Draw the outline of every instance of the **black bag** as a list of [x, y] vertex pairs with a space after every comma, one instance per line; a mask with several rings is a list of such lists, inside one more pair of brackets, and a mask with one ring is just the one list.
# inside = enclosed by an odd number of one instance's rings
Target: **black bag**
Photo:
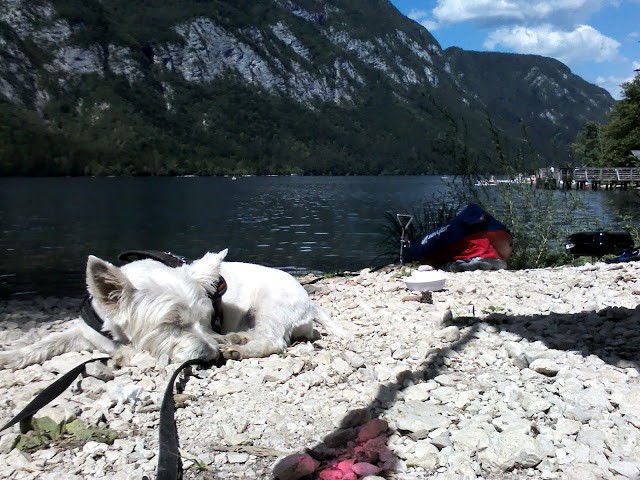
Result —
[[598, 231], [594, 232], [581, 232], [570, 235], [566, 247], [569, 253], [575, 256], [582, 256], [601, 257], [608, 254], [619, 255], [625, 251], [633, 248], [634, 244], [630, 234], [626, 232], [611, 232]]

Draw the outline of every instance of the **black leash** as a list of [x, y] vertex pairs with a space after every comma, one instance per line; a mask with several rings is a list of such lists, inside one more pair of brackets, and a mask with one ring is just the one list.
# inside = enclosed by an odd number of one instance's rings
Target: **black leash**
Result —
[[70, 386], [80, 373], [84, 373], [86, 364], [97, 361], [106, 361], [111, 357], [101, 357], [85, 361], [72, 369], [49, 385], [42, 391], [20, 412], [11, 420], [0, 429], [2, 431], [14, 425], [19, 422], [28, 421], [42, 408], [56, 398]]
[[177, 377], [182, 370], [192, 365], [214, 366], [220, 366], [224, 364], [224, 358], [217, 361], [207, 361], [199, 359], [192, 359], [185, 362], [178, 367], [171, 377], [164, 394], [160, 410], [159, 429], [159, 446], [157, 470], [157, 480], [176, 480], [182, 478], [182, 463], [179, 448], [179, 444], [175, 419], [174, 385]]
[[[174, 385], [179, 374], [186, 368], [193, 365], [201, 365], [205, 367], [216, 366], [222, 366], [226, 361], [221, 358], [216, 361], [211, 361], [199, 359], [192, 359], [185, 362], [178, 367], [171, 376], [163, 397], [160, 409], [159, 428], [159, 446], [157, 470], [157, 480], [176, 480], [182, 478], [182, 462], [179, 450], [179, 444], [175, 416]], [[98, 361], [107, 361], [111, 357], [101, 357], [88, 360], [78, 365], [50, 384], [42, 391], [21, 411], [0, 429], [1, 432], [19, 422], [28, 421], [42, 408], [56, 398], [70, 386], [80, 373], [84, 373], [86, 364]]]
[[[192, 365], [213, 366], [222, 366], [226, 361], [221, 357], [216, 361], [197, 359], [192, 359], [185, 362], [178, 367], [171, 377], [164, 394], [160, 410], [159, 431], [159, 448], [157, 472], [157, 480], [176, 480], [182, 478], [182, 463], [179, 451], [179, 445], [175, 417], [174, 385], [177, 377], [181, 371]], [[28, 421], [42, 408], [48, 404], [66, 390], [80, 373], [84, 373], [86, 364], [97, 361], [107, 361], [111, 357], [100, 357], [83, 362], [49, 385], [41, 392], [19, 413], [0, 429], [0, 432], [14, 425], [19, 422]], [[161, 262], [171, 267], [177, 267], [187, 263], [184, 258], [167, 252], [153, 251], [129, 251], [120, 254], [119, 259], [124, 264], [147, 258]], [[222, 276], [214, 286], [215, 293], [209, 295], [213, 304], [214, 310], [211, 321], [211, 325], [215, 332], [220, 333], [223, 318], [222, 314], [221, 297], [226, 292], [227, 284]], [[84, 300], [80, 310], [80, 316], [87, 325], [108, 338], [113, 339], [109, 332], [102, 332], [103, 322], [91, 305], [91, 297], [87, 296]]]
[[[159, 445], [157, 471], [157, 480], [176, 480], [182, 478], [182, 461], [179, 450], [179, 443], [175, 418], [174, 386], [178, 375], [185, 369], [193, 365], [212, 366], [221, 366], [226, 361], [221, 357], [218, 361], [207, 361], [199, 359], [192, 359], [185, 362], [178, 367], [170, 378], [163, 397], [160, 409], [159, 426]], [[156, 260], [170, 267], [178, 267], [187, 263], [186, 258], [167, 252], [151, 250], [135, 250], [121, 253], [117, 258], [123, 265], [137, 260], [148, 259]], [[225, 280], [221, 275], [218, 282], [213, 285], [214, 293], [208, 294], [212, 302], [213, 308], [211, 323], [212, 330], [221, 335], [223, 319], [223, 313], [221, 300], [228, 287]]]
[[[185, 362], [178, 367], [171, 377], [164, 394], [160, 409], [159, 428], [159, 446], [157, 470], [157, 480], [176, 480], [182, 478], [182, 461], [179, 450], [179, 444], [175, 416], [174, 385], [179, 374], [186, 368], [193, 365], [212, 366], [222, 366], [226, 361], [221, 358], [217, 361], [207, 361], [199, 359], [192, 359]], [[169, 252], [150, 250], [135, 250], [123, 252], [117, 258], [123, 265], [137, 260], [152, 259], [174, 268], [184, 265], [187, 261], [185, 257], [179, 256]], [[221, 275], [218, 281], [214, 286], [214, 293], [208, 294], [212, 302], [213, 310], [211, 321], [212, 330], [218, 334], [222, 334], [223, 313], [221, 300], [228, 287], [225, 280]]]

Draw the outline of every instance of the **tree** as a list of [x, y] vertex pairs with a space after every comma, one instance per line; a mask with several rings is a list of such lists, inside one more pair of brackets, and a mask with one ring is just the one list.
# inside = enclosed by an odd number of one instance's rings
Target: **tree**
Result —
[[613, 107], [603, 133], [607, 143], [606, 164], [613, 166], [638, 166], [638, 159], [630, 155], [632, 150], [640, 150], [640, 75], [636, 75], [633, 81], [622, 83], [623, 98]]
[[605, 163], [605, 140], [602, 133], [602, 126], [596, 122], [587, 122], [583, 127], [570, 147], [571, 152], [573, 153], [578, 164], [588, 167], [602, 167]]

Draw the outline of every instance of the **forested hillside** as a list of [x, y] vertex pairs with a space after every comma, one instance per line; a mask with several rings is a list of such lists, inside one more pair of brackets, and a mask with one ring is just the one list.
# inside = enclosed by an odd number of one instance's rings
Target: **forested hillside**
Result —
[[59, 175], [292, 174], [411, 174], [456, 173], [465, 161], [488, 170], [497, 169], [495, 142], [499, 141], [510, 157], [519, 159], [523, 169], [568, 162], [568, 147], [586, 121], [602, 121], [614, 102], [607, 92], [580, 79], [559, 62], [544, 57], [442, 50], [435, 38], [421, 26], [401, 15], [387, 0], [329, 0], [184, 1], [0, 0], [0, 175]]

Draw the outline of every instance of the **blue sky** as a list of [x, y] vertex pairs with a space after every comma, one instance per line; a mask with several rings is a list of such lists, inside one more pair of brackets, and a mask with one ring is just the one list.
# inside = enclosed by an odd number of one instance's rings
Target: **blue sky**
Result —
[[635, 75], [634, 69], [640, 69], [640, 0], [389, 0], [399, 11], [426, 27], [443, 48], [455, 46], [468, 50], [537, 54], [558, 59], [567, 65], [573, 72], [588, 81], [607, 89], [615, 99], [621, 98], [621, 83], [632, 79]]

